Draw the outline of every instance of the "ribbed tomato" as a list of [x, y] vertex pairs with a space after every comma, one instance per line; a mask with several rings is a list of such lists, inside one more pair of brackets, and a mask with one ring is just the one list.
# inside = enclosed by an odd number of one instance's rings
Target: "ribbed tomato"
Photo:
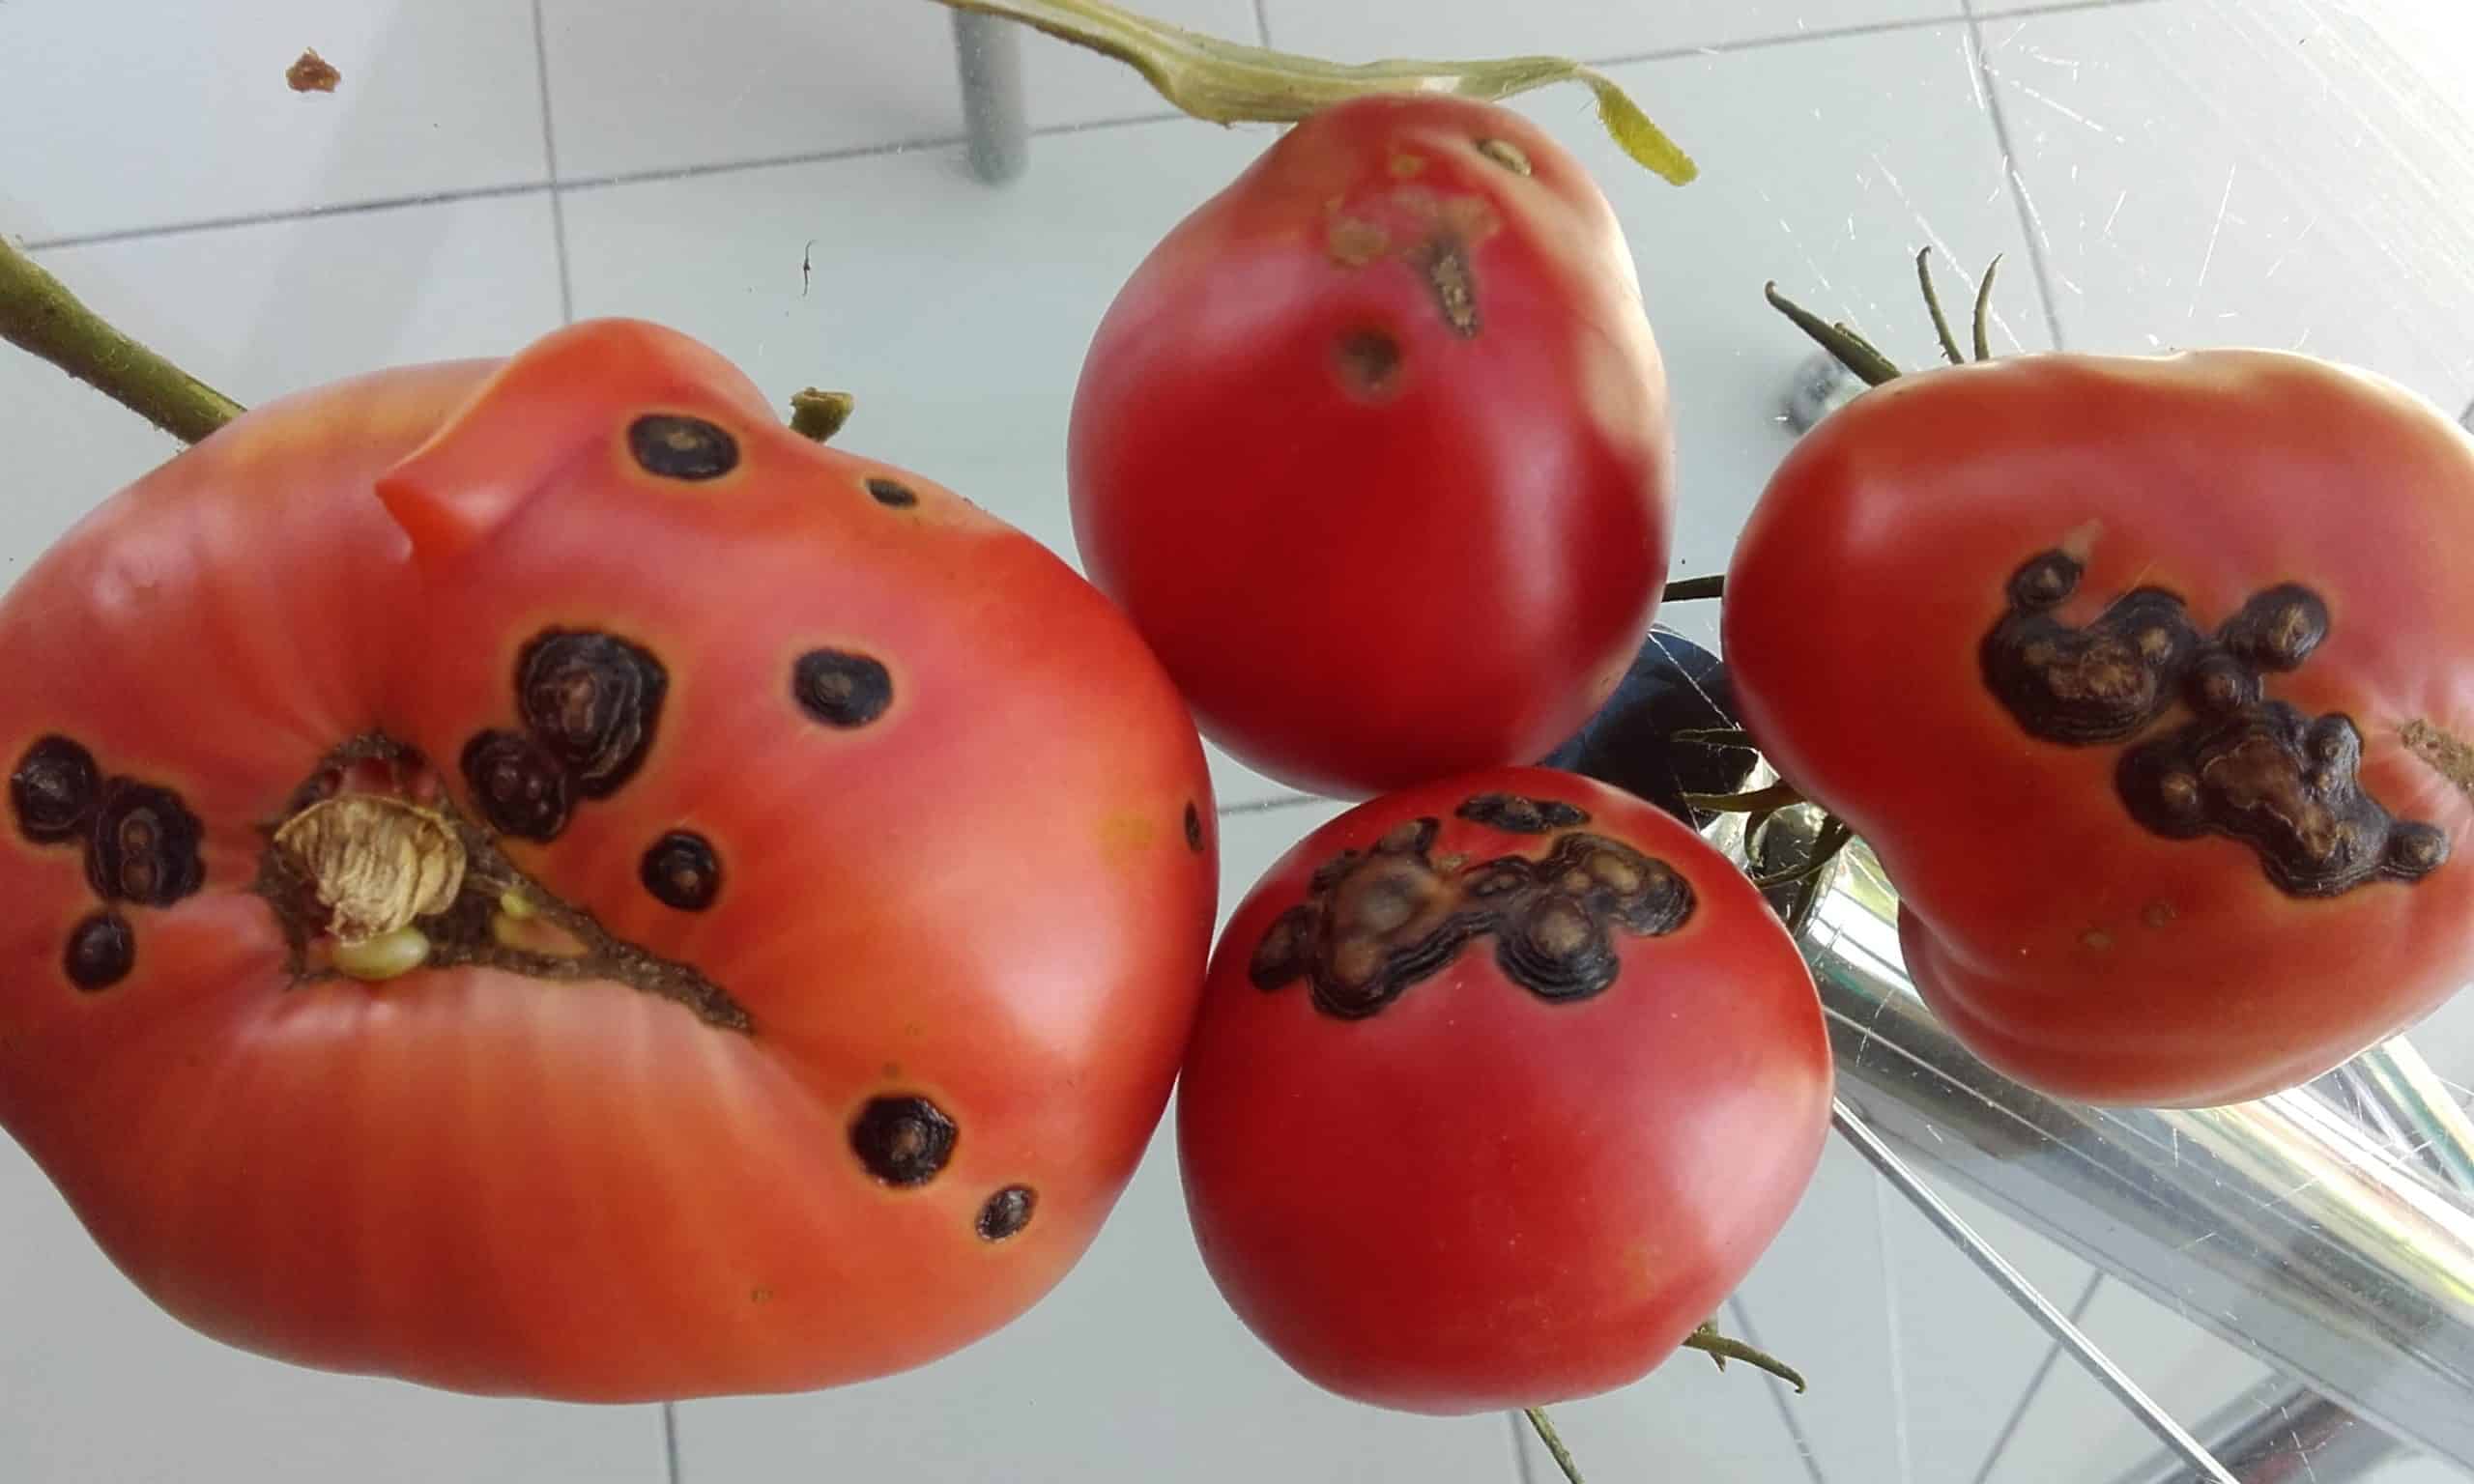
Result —
[[1807, 434], [1766, 488], [1727, 573], [1723, 640], [1742, 717], [1783, 776], [1842, 815], [1872, 845], [1900, 893], [1906, 961], [1927, 1002], [1980, 1057], [2029, 1085], [2093, 1102], [2197, 1105], [2231, 1102], [2292, 1087], [2411, 1023], [2474, 975], [2474, 440], [2437, 410], [2382, 379], [2293, 354], [2227, 350], [2155, 357], [2040, 355], [1929, 371], [1868, 391]]
[[104, 504], [22, 578], [0, 610], [13, 676], [0, 714], [12, 793], [0, 851], [0, 1122], [32, 1153], [115, 1263], [172, 1313], [222, 1340], [292, 1360], [478, 1391], [604, 1400], [819, 1387], [929, 1360], [1011, 1319], [1069, 1270], [1129, 1177], [1165, 1102], [1201, 982], [1217, 891], [1213, 808], [1197, 734], [1165, 675], [1109, 604], [1046, 550], [924, 479], [800, 439], [712, 352], [647, 324], [606, 320], [553, 334], [508, 361], [395, 369], [255, 410]]

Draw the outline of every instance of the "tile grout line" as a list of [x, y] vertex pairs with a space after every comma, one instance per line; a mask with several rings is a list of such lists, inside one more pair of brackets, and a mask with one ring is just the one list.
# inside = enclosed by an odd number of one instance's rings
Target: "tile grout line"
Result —
[[1320, 803], [1333, 802], [1314, 795], [1300, 792], [1266, 799], [1247, 800], [1217, 807], [1216, 813], [1222, 818], [1277, 812]]
[[[1825, 1473], [1818, 1455], [1779, 1383], [1762, 1375], [1753, 1384], [1765, 1384], [1774, 1408], [1797, 1448], [1812, 1484], [1826, 1484]], [[1767, 1350], [1760, 1337], [1748, 1305], [1739, 1292], [1728, 1297], [1727, 1305], [1745, 1344], [1757, 1350]]]
[[1975, 0], [1962, 0], [1972, 65], [1984, 99], [2000, 157], [2006, 186], [2023, 232], [2051, 345], [2056, 352], [2066, 348], [2052, 286], [2043, 233], [2028, 197], [2006, 119], [2006, 112], [1984, 43], [1983, 20], [1975, 9]]
[[545, 166], [548, 173], [548, 193], [552, 220], [561, 323], [571, 325], [574, 319], [570, 265], [558, 163], [542, 0], [530, 0], [536, 53], [536, 72], [541, 110]]
[[1890, 1384], [1893, 1438], [1901, 1484], [1914, 1484], [1897, 1281], [1892, 1263], [1893, 1235], [1889, 1219], [1890, 1185], [1877, 1175], [1873, 1182], [1878, 1252], [1885, 1324], [1886, 1368]]
[[[33, 252], [99, 245], [199, 232], [275, 224], [425, 206], [520, 195], [548, 188], [559, 198], [571, 191], [674, 181], [740, 171], [843, 161], [962, 144], [964, 137], [956, 135], [570, 178], [556, 178], [375, 198], [286, 210], [20, 239], [21, 249]], [[1590, 65], [1599, 69], [1768, 48], [1946, 25], [1962, 17], [1941, 16], [1873, 23], [1700, 46], [1676, 47], [1591, 59]], [[1173, 121], [1184, 115], [1169, 111], [1119, 118], [1038, 127], [1029, 131], [1033, 137], [1067, 135]], [[2024, 17], [2063, 12], [2166, 2], [2162, 0], [2059, 0], [2012, 14]], [[1266, 31], [1259, 10], [1257, 32]]]
[[664, 1448], [668, 1484], [683, 1484], [676, 1407], [676, 1403], [664, 1401], [660, 1408], [663, 1429]]
[[2474, 400], [2470, 400], [2458, 419], [2460, 423], [2470, 430], [2474, 430]]
[[[2050, 1343], [2013, 1410], [1990, 1446], [1971, 1484], [1987, 1484], [2035, 1399], [2063, 1352], [2058, 1340]], [[2066, 1313], [2073, 1326], [2081, 1324], [2104, 1281], [2105, 1273], [2092, 1270], [2088, 1282]]]
[[1258, 43], [1265, 49], [1272, 49], [1271, 35], [1267, 12], [1267, 0], [1253, 0], [1253, 10], [1256, 27]]
[[1510, 1427], [1513, 1459], [1518, 1484], [1536, 1484], [1528, 1442], [1530, 1427], [1524, 1414], [1518, 1411], [1508, 1411], [1503, 1413]]

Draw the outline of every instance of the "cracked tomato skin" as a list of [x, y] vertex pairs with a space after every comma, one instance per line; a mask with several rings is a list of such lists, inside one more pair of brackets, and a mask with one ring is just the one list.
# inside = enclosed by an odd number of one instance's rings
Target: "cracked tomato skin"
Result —
[[[474, 1391], [600, 1401], [817, 1388], [923, 1363], [1007, 1323], [1066, 1273], [1130, 1177], [1165, 1102], [1199, 991], [1217, 895], [1214, 815], [1199, 740], [1170, 683], [1113, 608], [1046, 550], [928, 481], [792, 436], [745, 379], [693, 341], [642, 323], [603, 320], [555, 333], [507, 361], [389, 370], [259, 408], [106, 502], [22, 578], [0, 610], [0, 646], [15, 664], [0, 716], [13, 790], [0, 848], [0, 1124], [33, 1155], [113, 1262], [170, 1313], [220, 1340], [295, 1362]], [[382, 983], [297, 976], [270, 899], [254, 893], [270, 827], [338, 744], [377, 732], [417, 750], [503, 863], [627, 946], [701, 975], [745, 1015], [744, 1030], [609, 978], [560, 981], [498, 963], [423, 969]], [[567, 805], [532, 840], [491, 824], [543, 824], [465, 752], [496, 729]], [[126, 931], [82, 933], [106, 894]], [[494, 933], [494, 884], [465, 894]]]
[[1540, 1405], [1612, 1390], [1644, 1376], [1718, 1309], [1780, 1230], [1813, 1176], [1827, 1127], [1833, 1075], [1823, 1016], [1802, 956], [1748, 879], [1685, 825], [1635, 796], [1568, 772], [1513, 767], [1447, 779], [1365, 803], [1322, 827], [1273, 865], [1237, 909], [1221, 940], [1176, 1099], [1179, 1150], [1189, 1210], [1205, 1266], [1244, 1324], [1306, 1378], [1338, 1394], [1393, 1409], [1440, 1414]]
[[2296, 355], [2209, 350], [2155, 358], [2036, 356], [1913, 375], [1868, 392], [1807, 434], [1774, 475], [1743, 529], [1727, 576], [1723, 641], [1743, 718], [1781, 774], [1842, 816], [1868, 842], [1900, 892], [1906, 963], [1927, 1003], [1975, 1053], [2007, 1074], [2054, 1095], [2098, 1103], [2205, 1106], [2257, 1098], [2302, 1083], [2430, 1012], [2474, 974], [2474, 868], [2463, 739], [2474, 737], [2474, 593], [2462, 565], [2474, 543], [2474, 439], [2393, 384]]
[[1666, 574], [1673, 524], [1668, 393], [1629, 251], [1609, 206], [1576, 160], [1518, 113], [1465, 100], [1372, 96], [1326, 108], [1291, 129], [1236, 181], [1176, 226], [1123, 286], [1087, 350], [1069, 428], [1069, 480], [1076, 542], [1091, 578], [1127, 609], [1189, 698], [1206, 735], [1255, 769], [1308, 791], [1355, 798], [1469, 769], [1535, 761], [1572, 735], [1610, 695], [1649, 627]]

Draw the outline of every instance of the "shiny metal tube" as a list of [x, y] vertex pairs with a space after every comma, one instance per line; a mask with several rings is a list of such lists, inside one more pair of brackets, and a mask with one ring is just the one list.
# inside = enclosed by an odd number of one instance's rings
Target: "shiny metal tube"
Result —
[[[2309, 1088], [2229, 1108], [2184, 1111], [2091, 1107], [2049, 1099], [1993, 1072], [1953, 1040], [1918, 1000], [1900, 961], [1894, 894], [1859, 846], [1827, 870], [1816, 908], [1798, 935], [1822, 990], [1846, 1101], [1926, 1170], [1945, 1176], [2345, 1409], [2431, 1453], [2474, 1469], [2474, 1211]], [[2457, 1138], [2441, 1109], [2425, 1105], [2415, 1137]], [[2377, 1072], [2411, 1081], [2419, 1062], [2405, 1050]]]
[[[2346, 1484], [2364, 1478], [2402, 1450], [2390, 1435], [2354, 1417], [2342, 1407], [2305, 1388], [2294, 1388], [2262, 1404], [2244, 1398], [2219, 1411], [2197, 1427], [2200, 1438], [2239, 1484]], [[2144, 1465], [2121, 1476], [2115, 1484], [2198, 1484], [2203, 1476], [2171, 1458]]]

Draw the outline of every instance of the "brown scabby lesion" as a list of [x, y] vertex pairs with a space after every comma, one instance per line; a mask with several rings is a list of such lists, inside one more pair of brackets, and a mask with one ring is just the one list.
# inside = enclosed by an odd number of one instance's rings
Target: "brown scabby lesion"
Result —
[[1480, 862], [1431, 856], [1441, 823], [1427, 816], [1399, 824], [1368, 850], [1344, 850], [1314, 871], [1308, 900], [1283, 912], [1265, 932], [1249, 962], [1250, 981], [1267, 993], [1305, 979], [1316, 1010], [1339, 1019], [1361, 1019], [1376, 1014], [1414, 985], [1446, 969], [1481, 938], [1492, 938], [1497, 968], [1512, 983], [1544, 1000], [1562, 1002], [1593, 998], [1615, 984], [1622, 969], [1615, 935], [1660, 936], [1683, 927], [1695, 906], [1691, 887], [1672, 867], [1617, 841], [1567, 824], [1547, 824], [1570, 805], [1480, 794], [1456, 812], [1480, 823], [1504, 815], [1522, 822], [1510, 832], [1553, 835], [1542, 857], [1510, 854]]
[[2352, 718], [2334, 712], [2316, 717], [2266, 694], [2271, 677], [2300, 669], [2331, 632], [2329, 608], [2317, 593], [2300, 583], [2279, 583], [2254, 594], [2211, 635], [2198, 628], [2181, 597], [2153, 586], [2125, 592], [2083, 627], [2067, 625], [2055, 613], [2078, 588], [2085, 565], [2070, 554], [2053, 549], [2028, 559], [2007, 584], [2008, 608], [1979, 645], [1984, 682], [2014, 721], [2033, 737], [2071, 745], [2126, 744], [2115, 772], [2116, 794], [2135, 821], [2169, 840], [2218, 835], [2249, 845], [2271, 882], [2294, 897], [2330, 898], [2375, 880], [2416, 881], [2447, 861], [2451, 847], [2447, 833], [2426, 822], [2398, 818], [2360, 785], [2362, 737]]
[[[462, 857], [459, 883], [443, 909], [416, 914], [405, 925], [426, 940], [425, 968], [479, 967], [554, 982], [608, 981], [677, 1002], [716, 1028], [745, 1033], [755, 1029], [747, 1012], [726, 989], [691, 965], [664, 957], [612, 934], [590, 912], [557, 899], [513, 864], [489, 831], [468, 818], [444, 795], [420, 806], [420, 813], [444, 826]], [[380, 761], [412, 772], [423, 765], [417, 751], [373, 732], [350, 740], [331, 754], [294, 795], [277, 820], [260, 826], [266, 842], [251, 890], [268, 903], [286, 943], [286, 969], [296, 985], [347, 977], [314, 950], [332, 928], [334, 914], [306, 857], [278, 839], [286, 823], [332, 797], [323, 780], [358, 764]]]

